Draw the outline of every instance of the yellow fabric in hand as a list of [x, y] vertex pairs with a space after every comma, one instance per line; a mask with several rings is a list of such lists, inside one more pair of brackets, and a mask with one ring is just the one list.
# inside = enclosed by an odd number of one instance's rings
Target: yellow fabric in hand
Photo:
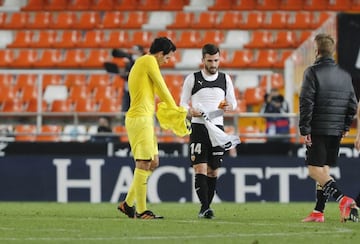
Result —
[[187, 110], [183, 107], [179, 107], [169, 106], [164, 102], [160, 102], [158, 105], [156, 115], [162, 129], [169, 130], [170, 130], [175, 134], [178, 136], [182, 137], [190, 134], [191, 132], [190, 122], [187, 119]]

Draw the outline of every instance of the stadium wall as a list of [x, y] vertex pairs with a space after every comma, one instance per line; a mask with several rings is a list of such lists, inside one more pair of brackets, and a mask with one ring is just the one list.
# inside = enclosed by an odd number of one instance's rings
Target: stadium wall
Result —
[[[133, 177], [133, 160], [126, 144], [63, 143], [3, 143], [1, 144], [0, 171], [0, 201], [43, 201], [66, 202], [82, 201], [95, 203], [100, 202], [118, 202], [124, 198]], [[304, 165], [304, 158], [305, 150], [302, 145], [286, 147], [272, 143], [270, 144], [241, 144], [238, 150], [238, 158], [226, 157], [221, 169], [215, 202], [231, 201], [241, 203], [246, 202], [265, 201], [278, 202], [313, 201], [315, 197], [315, 183], [307, 177], [307, 171]], [[148, 183], [148, 201], [153, 203], [164, 202], [196, 202], [197, 198], [193, 186], [193, 172], [187, 157], [186, 145], [178, 144], [165, 145], [160, 145], [160, 166], [151, 176]], [[338, 166], [331, 171], [344, 193], [354, 197], [360, 191], [357, 176], [360, 171], [359, 154], [351, 145], [342, 145]]]

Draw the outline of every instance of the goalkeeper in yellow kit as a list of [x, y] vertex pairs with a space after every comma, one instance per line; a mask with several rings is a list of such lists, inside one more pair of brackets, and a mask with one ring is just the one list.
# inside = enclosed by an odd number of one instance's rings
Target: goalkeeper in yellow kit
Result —
[[159, 37], [154, 40], [150, 48], [149, 53], [137, 59], [129, 74], [128, 82], [130, 98], [130, 107], [126, 115], [125, 124], [129, 140], [132, 153], [136, 163], [134, 173], [134, 177], [125, 200], [119, 204], [118, 209], [130, 218], [151, 219], [157, 219], [164, 217], [158, 216], [148, 209], [146, 205], [147, 191], [147, 180], [153, 170], [159, 165], [158, 148], [157, 140], [154, 130], [155, 96], [156, 95], [170, 107], [178, 108], [160, 72], [160, 66], [168, 62], [176, 50], [176, 46], [167, 37]]

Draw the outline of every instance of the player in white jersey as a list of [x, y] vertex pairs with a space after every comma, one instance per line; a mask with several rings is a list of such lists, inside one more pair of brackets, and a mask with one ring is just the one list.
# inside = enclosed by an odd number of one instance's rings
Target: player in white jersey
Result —
[[[195, 173], [195, 189], [201, 204], [201, 208], [198, 216], [201, 218], [214, 218], [214, 213], [210, 206], [215, 193], [218, 174], [218, 169], [221, 165], [225, 149], [222, 147], [213, 147], [209, 137], [209, 132], [206, 127], [203, 113], [208, 113], [219, 109], [220, 108], [227, 112], [235, 109], [237, 105], [232, 81], [229, 75], [218, 71], [220, 60], [220, 51], [218, 47], [212, 44], [205, 44], [202, 49], [202, 57], [203, 69], [187, 76], [184, 82], [180, 101], [180, 105], [188, 109], [189, 116], [192, 117], [191, 122], [192, 132], [190, 136], [189, 152], [191, 163]], [[211, 119], [214, 124], [223, 130], [223, 115]]]

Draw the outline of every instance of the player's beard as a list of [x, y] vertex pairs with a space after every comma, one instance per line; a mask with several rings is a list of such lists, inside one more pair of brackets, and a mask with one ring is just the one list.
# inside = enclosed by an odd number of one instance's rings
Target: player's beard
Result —
[[213, 66], [211, 67], [205, 67], [206, 71], [210, 74], [212, 75], [217, 73], [218, 69], [218, 68]]

